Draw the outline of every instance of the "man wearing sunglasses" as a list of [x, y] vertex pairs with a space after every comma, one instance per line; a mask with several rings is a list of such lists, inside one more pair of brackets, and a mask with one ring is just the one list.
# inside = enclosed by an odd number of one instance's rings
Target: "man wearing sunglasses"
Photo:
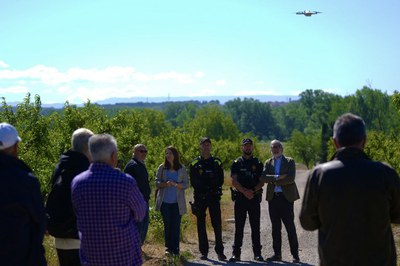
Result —
[[129, 161], [125, 167], [124, 172], [132, 176], [136, 181], [140, 191], [143, 195], [144, 198], [147, 203], [147, 207], [145, 216], [142, 222], [138, 223], [138, 227], [142, 245], [143, 245], [147, 234], [149, 223], [149, 202], [151, 191], [149, 181], [149, 177], [147, 169], [145, 164], [145, 160], [147, 155], [147, 150], [145, 144], [135, 144], [133, 152], [133, 158]]

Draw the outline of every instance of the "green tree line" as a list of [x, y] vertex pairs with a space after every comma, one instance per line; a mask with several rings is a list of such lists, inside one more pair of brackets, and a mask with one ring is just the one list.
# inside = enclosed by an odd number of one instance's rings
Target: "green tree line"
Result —
[[222, 159], [226, 169], [233, 160], [240, 155], [240, 142], [246, 136], [254, 138], [256, 145], [256, 154], [262, 161], [270, 156], [267, 147], [269, 141], [275, 138], [285, 142], [285, 153], [309, 168], [318, 163], [329, 160], [334, 151], [331, 141], [333, 123], [338, 116], [346, 112], [352, 112], [364, 118], [368, 131], [367, 154], [374, 159], [387, 162], [400, 171], [400, 150], [397, 133], [400, 128], [400, 95], [396, 92], [392, 95], [365, 86], [351, 95], [344, 97], [319, 90], [307, 90], [301, 93], [300, 100], [282, 104], [265, 103], [251, 98], [238, 98], [221, 105], [218, 101], [206, 102], [170, 102], [159, 104], [154, 108], [150, 105], [139, 105], [134, 107], [124, 104], [109, 106], [101, 106], [88, 101], [81, 107], [66, 102], [61, 110], [43, 110], [39, 94], [33, 97], [29, 94], [15, 107], [8, 105], [5, 98], [1, 100], [0, 121], [9, 122], [16, 127], [22, 139], [20, 146], [20, 157], [30, 165], [42, 184], [43, 193], [47, 195], [49, 179], [60, 154], [69, 148], [71, 135], [76, 128], [85, 127], [96, 133], [110, 133], [117, 139], [119, 151], [119, 167], [123, 168], [132, 155], [133, 146], [137, 143], [145, 143], [149, 151], [146, 163], [151, 177], [154, 177], [157, 166], [164, 161], [164, 148], [172, 144], [180, 151], [183, 164], [188, 165], [198, 154], [198, 144], [201, 137], [208, 136], [213, 139], [213, 153]]
[[109, 115], [106, 109], [98, 105], [87, 102], [81, 108], [66, 102], [62, 111], [56, 111], [43, 115], [40, 96], [36, 95], [33, 100], [29, 94], [15, 107], [6, 104], [6, 98], [2, 100], [0, 115], [0, 120], [14, 125], [17, 129], [22, 140], [19, 146], [20, 157], [31, 167], [40, 181], [44, 196], [49, 192], [49, 180], [61, 153], [70, 148], [71, 134], [75, 129], [83, 127], [91, 129], [95, 133], [107, 133], [112, 135], [116, 138], [118, 145], [119, 168], [123, 169], [126, 163], [131, 159], [133, 147], [136, 143], [145, 143], [149, 151], [146, 163], [151, 177], [154, 178], [157, 167], [164, 161], [165, 147], [173, 145], [180, 151], [183, 164], [187, 165], [198, 155], [199, 141], [204, 135], [213, 138], [214, 153], [223, 159], [224, 164], [228, 167], [234, 158], [240, 155], [240, 141], [244, 136], [238, 130], [232, 118], [224, 113], [218, 105], [212, 104], [196, 110], [195, 114], [177, 126], [167, 119], [164, 112], [147, 108], [124, 108], [117, 111], [113, 115]]

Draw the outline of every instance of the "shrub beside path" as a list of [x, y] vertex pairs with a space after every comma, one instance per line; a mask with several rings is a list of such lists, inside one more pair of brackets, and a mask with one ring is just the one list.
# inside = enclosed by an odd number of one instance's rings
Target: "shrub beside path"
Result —
[[[195, 257], [184, 264], [189, 266], [204, 265], [266, 265], [318, 265], [319, 261], [317, 248], [318, 244], [317, 235], [317, 231], [310, 232], [303, 230], [299, 222], [299, 215], [302, 199], [295, 201], [295, 221], [299, 244], [299, 252], [301, 264], [293, 264], [288, 242], [286, 231], [282, 224], [282, 262], [257, 262], [253, 261], [253, 256], [251, 240], [251, 229], [247, 218], [244, 234], [243, 245], [242, 249], [241, 262], [231, 263], [227, 261], [218, 261], [217, 257], [213, 249], [215, 244], [210, 242], [210, 250], [208, 260], [199, 260], [200, 255], [196, 245], [192, 253]], [[263, 246], [262, 253], [264, 259], [273, 255], [271, 229], [271, 225], [268, 212], [268, 204], [265, 200], [265, 196], [266, 186], [264, 186], [263, 200], [261, 204], [261, 241]], [[234, 235], [234, 222], [232, 217], [229, 221], [228, 226], [224, 228], [223, 234], [225, 250], [225, 254], [229, 259], [232, 254], [232, 247]], [[309, 171], [305, 170], [298, 170], [296, 174], [296, 182], [301, 198], [303, 195]]]

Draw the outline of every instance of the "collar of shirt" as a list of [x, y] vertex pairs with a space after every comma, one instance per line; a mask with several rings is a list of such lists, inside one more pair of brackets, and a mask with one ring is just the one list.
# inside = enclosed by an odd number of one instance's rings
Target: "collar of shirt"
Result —
[[250, 161], [254, 158], [252, 154], [251, 157], [247, 158], [244, 156], [242, 156], [243, 161]]
[[131, 158], [138, 163], [145, 165], [145, 161], [142, 161], [135, 157]]

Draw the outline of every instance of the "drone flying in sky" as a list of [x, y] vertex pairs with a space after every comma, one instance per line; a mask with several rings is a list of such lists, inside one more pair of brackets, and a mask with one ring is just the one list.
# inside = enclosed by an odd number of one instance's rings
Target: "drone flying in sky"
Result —
[[306, 11], [300, 11], [295, 13], [298, 15], [303, 15], [309, 17], [316, 14], [322, 13], [323, 12], [316, 11], [304, 10]]

